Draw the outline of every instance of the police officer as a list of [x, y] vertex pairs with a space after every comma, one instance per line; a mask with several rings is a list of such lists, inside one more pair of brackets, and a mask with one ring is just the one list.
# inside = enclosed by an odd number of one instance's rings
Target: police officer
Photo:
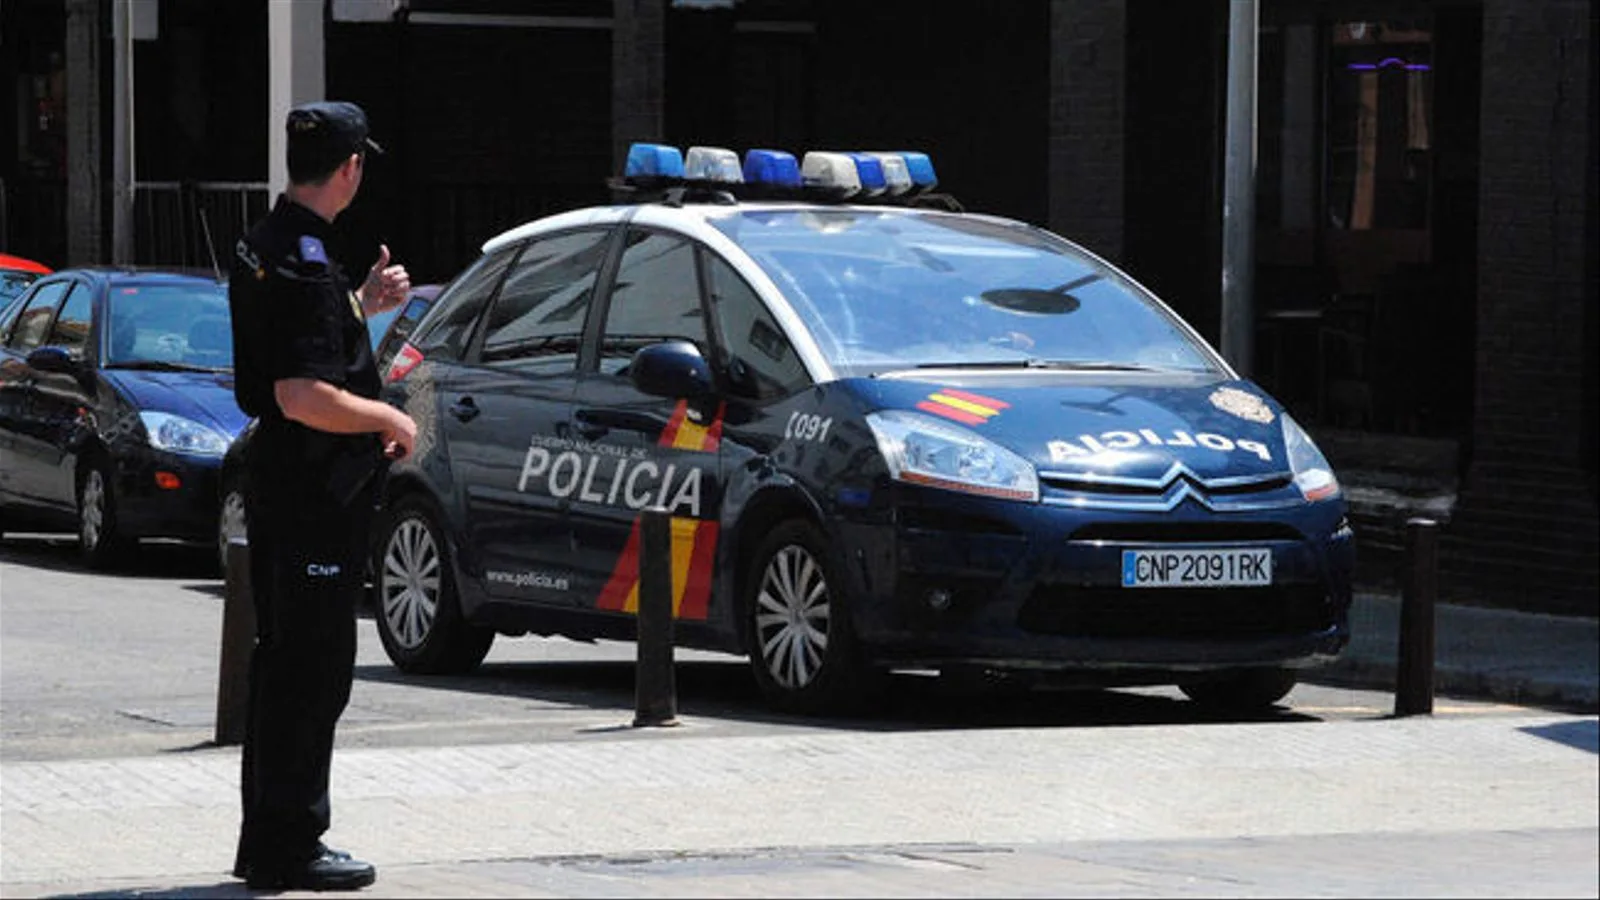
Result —
[[350, 695], [356, 646], [356, 606], [364, 584], [367, 537], [380, 467], [411, 450], [417, 426], [405, 413], [376, 399], [380, 388], [364, 317], [402, 303], [410, 283], [404, 266], [390, 265], [387, 247], [355, 291], [329, 248], [331, 223], [350, 204], [361, 184], [367, 154], [382, 151], [369, 137], [365, 113], [352, 102], [317, 102], [295, 107], [286, 118], [289, 185], [274, 207], [235, 247], [230, 284], [237, 400], [243, 410], [260, 421], [248, 447], [246, 511], [257, 634], [250, 670], [250, 704], [241, 768], [243, 815], [234, 873], [254, 888], [355, 889], [375, 881], [375, 867], [320, 842], [330, 823], [328, 786], [335, 727]]

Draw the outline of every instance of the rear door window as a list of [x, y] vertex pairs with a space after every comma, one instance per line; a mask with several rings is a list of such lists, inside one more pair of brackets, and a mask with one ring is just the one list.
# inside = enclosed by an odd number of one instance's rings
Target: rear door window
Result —
[[575, 370], [584, 327], [600, 267], [606, 254], [610, 229], [580, 231], [534, 240], [527, 246], [510, 270], [488, 317], [479, 358], [485, 365], [517, 360], [519, 370], [556, 374]]

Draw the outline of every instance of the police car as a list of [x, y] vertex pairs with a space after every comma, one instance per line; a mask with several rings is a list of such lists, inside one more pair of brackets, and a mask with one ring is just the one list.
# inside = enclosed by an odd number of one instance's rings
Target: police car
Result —
[[751, 151], [639, 144], [632, 146], [616, 204], [553, 215], [497, 235], [446, 289], [385, 368], [386, 396], [418, 419], [417, 452], [391, 469], [372, 562], [377, 624], [388, 655], [405, 672], [461, 672], [479, 664], [497, 633], [633, 639], [639, 598], [641, 516], [652, 508], [670, 515], [672, 605], [678, 644], [749, 655], [758, 685], [779, 709], [824, 712], [872, 695], [890, 669], [1068, 672], [1105, 684], [1176, 683], [1193, 699], [1243, 708], [1273, 705], [1292, 689], [1297, 669], [1331, 659], [1347, 644], [1353, 541], [1338, 480], [1304, 429], [1146, 289], [1083, 247], [1027, 223], [958, 211], [925, 154]]

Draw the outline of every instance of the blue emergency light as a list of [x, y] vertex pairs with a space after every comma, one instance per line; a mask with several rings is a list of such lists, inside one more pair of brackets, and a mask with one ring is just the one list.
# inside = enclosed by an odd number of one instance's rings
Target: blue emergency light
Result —
[[745, 152], [742, 165], [736, 152], [720, 147], [691, 146], [685, 155], [675, 146], [651, 143], [634, 143], [629, 148], [623, 182], [638, 188], [714, 189], [722, 197], [742, 197], [749, 199], [786, 197], [829, 201], [904, 198], [908, 200], [938, 185], [930, 156], [918, 151], [840, 152], [834, 151], [808, 151], [800, 161], [790, 152], [772, 149], [751, 149]]
[[625, 179], [680, 179], [684, 177], [684, 163], [682, 155], [678, 148], [669, 145], [641, 143], [635, 143], [630, 146], [625, 167]]
[[779, 188], [799, 188], [802, 183], [799, 165], [794, 155], [781, 150], [759, 149], [751, 149], [745, 153], [743, 173], [744, 180], [749, 183]]
[[862, 194], [869, 196], [877, 196], [882, 194], [888, 189], [883, 166], [880, 160], [871, 153], [850, 153], [849, 155], [855, 164]]

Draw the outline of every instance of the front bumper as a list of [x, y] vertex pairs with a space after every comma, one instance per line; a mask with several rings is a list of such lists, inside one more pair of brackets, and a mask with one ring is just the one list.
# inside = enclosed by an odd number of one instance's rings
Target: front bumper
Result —
[[[117, 528], [122, 535], [131, 538], [164, 538], [191, 541], [216, 541], [219, 527], [221, 458], [192, 456], [142, 448], [118, 459], [116, 479]], [[177, 488], [162, 488], [157, 481], [158, 472], [177, 476]]]
[[[928, 667], [960, 663], [1001, 668], [1196, 671], [1253, 666], [1309, 666], [1333, 659], [1349, 641], [1350, 574], [1354, 563], [1353, 539], [1337, 502], [1284, 511], [1225, 514], [1190, 506], [1159, 514], [1067, 509], [969, 498], [922, 489], [904, 489], [887, 520], [848, 525], [847, 545], [866, 549], [855, 555], [852, 596], [866, 598], [852, 610], [856, 634], [868, 656], [877, 664]], [[1123, 588], [1120, 579], [1122, 550], [1182, 547], [1270, 548], [1273, 560], [1272, 585], [1263, 587]]]

